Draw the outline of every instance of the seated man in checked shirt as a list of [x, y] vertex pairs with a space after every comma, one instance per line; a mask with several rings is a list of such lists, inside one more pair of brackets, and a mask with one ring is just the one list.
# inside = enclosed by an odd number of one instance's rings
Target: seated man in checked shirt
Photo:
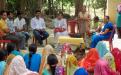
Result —
[[33, 33], [36, 39], [37, 39], [41, 46], [43, 45], [43, 40], [47, 39], [49, 36], [50, 35], [46, 32], [45, 28], [46, 29], [45, 23], [43, 18], [39, 15], [42, 13], [38, 10], [36, 10], [35, 15], [34, 19], [33, 17], [31, 21], [31, 26], [33, 30]]

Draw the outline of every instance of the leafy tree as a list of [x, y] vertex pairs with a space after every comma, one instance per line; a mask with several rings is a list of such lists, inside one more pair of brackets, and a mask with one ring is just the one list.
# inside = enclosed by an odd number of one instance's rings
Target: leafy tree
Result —
[[107, 6], [107, 0], [88, 0], [90, 4], [90, 5], [94, 10], [95, 17], [96, 15], [96, 10], [95, 12], [96, 9], [100, 9], [100, 8], [104, 11], [104, 15], [105, 15]]

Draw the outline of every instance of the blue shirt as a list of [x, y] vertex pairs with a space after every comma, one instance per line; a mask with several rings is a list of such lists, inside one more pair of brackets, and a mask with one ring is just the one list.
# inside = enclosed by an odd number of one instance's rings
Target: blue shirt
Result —
[[6, 66], [6, 62], [4, 61], [0, 61], [0, 75], [3, 75], [4, 73], [5, 68]]
[[[32, 54], [32, 56], [30, 60], [29, 58], [29, 54], [27, 54], [24, 56], [24, 60], [26, 65], [29, 70], [39, 72], [39, 70], [41, 62], [41, 55], [39, 54]], [[31, 61], [31, 64], [30, 62], [31, 65], [29, 65], [29, 61]]]
[[[109, 22], [105, 24], [103, 29], [102, 30], [103, 33], [106, 29], [113, 30], [113, 24], [110, 22]], [[107, 36], [110, 37], [110, 36], [112, 32], [107, 32], [109, 33], [103, 35]]]

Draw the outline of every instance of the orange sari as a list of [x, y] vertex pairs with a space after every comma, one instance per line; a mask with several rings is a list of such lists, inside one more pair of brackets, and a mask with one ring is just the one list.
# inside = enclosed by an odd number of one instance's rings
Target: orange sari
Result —
[[90, 50], [85, 57], [86, 58], [84, 58], [80, 61], [78, 63], [79, 66], [82, 67], [83, 67], [87, 70], [91, 72], [95, 71], [94, 70], [95, 65], [98, 59], [99, 59], [99, 55], [96, 48], [94, 48], [90, 49]]

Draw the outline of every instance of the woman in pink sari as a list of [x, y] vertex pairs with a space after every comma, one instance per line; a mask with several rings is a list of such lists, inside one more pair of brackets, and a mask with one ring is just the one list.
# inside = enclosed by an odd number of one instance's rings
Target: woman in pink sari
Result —
[[118, 48], [114, 48], [112, 51], [112, 55], [114, 56], [115, 63], [116, 65], [116, 71], [118, 71], [121, 75], [121, 52]]
[[94, 75], [117, 75], [119, 74], [115, 74], [117, 73], [113, 71], [109, 66], [108, 62], [106, 60], [102, 59], [101, 59], [97, 61], [94, 71]]

